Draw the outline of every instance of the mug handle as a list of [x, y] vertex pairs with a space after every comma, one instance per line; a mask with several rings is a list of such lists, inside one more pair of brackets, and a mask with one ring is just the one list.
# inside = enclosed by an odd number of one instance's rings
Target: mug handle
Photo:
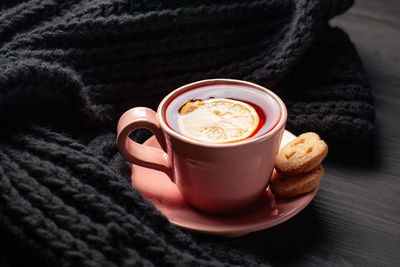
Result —
[[[171, 178], [171, 170], [168, 159], [168, 155], [166, 152], [166, 143], [156, 118], [156, 112], [151, 109], [144, 107], [135, 107], [125, 112], [120, 118], [117, 127], [117, 144], [119, 151], [128, 162], [141, 166], [165, 172]], [[133, 131], [141, 128], [145, 128], [149, 130], [154, 134], [162, 149], [163, 150], [140, 144], [131, 140], [129, 136]]]

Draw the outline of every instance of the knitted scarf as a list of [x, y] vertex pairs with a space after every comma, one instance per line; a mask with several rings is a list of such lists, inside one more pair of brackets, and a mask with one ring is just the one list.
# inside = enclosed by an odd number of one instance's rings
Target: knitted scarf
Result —
[[[173, 266], [238, 265], [249, 266], [268, 263], [268, 255], [263, 257], [228, 246], [221, 239], [209, 240], [175, 227], [131, 186], [129, 165], [118, 152], [115, 143], [116, 122], [124, 111], [135, 106], [147, 106], [154, 109], [165, 95], [181, 85], [206, 78], [233, 78], [254, 82], [271, 89], [283, 99], [288, 109], [287, 129], [296, 134], [308, 131], [318, 132], [332, 149], [346, 152], [346, 143], [364, 146], [372, 139], [374, 114], [371, 92], [355, 48], [342, 30], [329, 26], [329, 20], [349, 8], [353, 0], [285, 0], [235, 1], [187, 0], [183, 1], [73, 0], [38, 0], [24, 3], [0, 13], [0, 246], [0, 265], [39, 264], [43, 266]], [[142, 143], [150, 134], [146, 131], [137, 131], [131, 137]]]

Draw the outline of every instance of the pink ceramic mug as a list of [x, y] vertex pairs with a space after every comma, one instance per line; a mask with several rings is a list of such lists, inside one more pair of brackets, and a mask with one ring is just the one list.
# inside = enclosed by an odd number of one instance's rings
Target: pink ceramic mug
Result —
[[[120, 152], [128, 162], [167, 173], [171, 179], [177, 186], [183, 198], [189, 205], [206, 212], [222, 214], [231, 213], [243, 210], [257, 200], [267, 188], [274, 166], [275, 157], [279, 147], [286, 123], [287, 115], [286, 107], [280, 98], [268, 89], [252, 83], [238, 80], [226, 79], [212, 79], [197, 82], [182, 86], [169, 94], [162, 100], [156, 112], [146, 107], [136, 107], [129, 110], [122, 115], [117, 126], [117, 144]], [[220, 97], [233, 98], [249, 102], [248, 95], [251, 102], [261, 107], [266, 114], [264, 123], [266, 128], [260, 129], [258, 134], [241, 141], [222, 144], [205, 143], [181, 135], [176, 127], [171, 127], [173, 121], [170, 114], [178, 114], [178, 107], [183, 103], [190, 100], [199, 95], [209, 97]], [[154, 148], [134, 142], [128, 137], [131, 132], [140, 128], [149, 129], [154, 134], [162, 149]], [[206, 94], [201, 92], [209, 90]]]

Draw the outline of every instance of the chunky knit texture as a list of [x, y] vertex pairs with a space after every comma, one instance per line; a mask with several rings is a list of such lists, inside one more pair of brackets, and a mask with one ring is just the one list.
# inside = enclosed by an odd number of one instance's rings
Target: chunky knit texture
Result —
[[[343, 149], [345, 143], [364, 145], [372, 138], [374, 113], [370, 89], [355, 49], [343, 31], [329, 26], [328, 21], [351, 6], [352, 0], [336, 0], [324, 1], [310, 0], [212, 1], [127, 1], [123, 0], [79, 1], [37, 1], [25, 3], [0, 13], [0, 222], [0, 244], [3, 261], [14, 265], [25, 263], [53, 266], [177, 266], [234, 265], [253, 266], [257, 264], [268, 264], [267, 256], [261, 260], [250, 253], [235, 250], [218, 242], [204, 241], [197, 236], [169, 225], [168, 221], [130, 185], [129, 166], [118, 153], [115, 144], [115, 129], [118, 118], [126, 110], [134, 106], [147, 106], [154, 109], [166, 94], [178, 86], [201, 79], [221, 77], [247, 80], [270, 88], [284, 99], [289, 113], [287, 128], [297, 134], [306, 131], [317, 131], [333, 149]], [[131, 137], [141, 142], [150, 136], [147, 131], [138, 131]], [[25, 256], [15, 259], [10, 254]]]

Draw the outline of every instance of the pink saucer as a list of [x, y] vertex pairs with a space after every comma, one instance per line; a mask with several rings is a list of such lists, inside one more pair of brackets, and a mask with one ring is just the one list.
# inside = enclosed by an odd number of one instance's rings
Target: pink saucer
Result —
[[[230, 236], [238, 236], [250, 233], [256, 231], [266, 229], [279, 224], [293, 217], [306, 207], [314, 197], [318, 188], [307, 194], [288, 200], [280, 200], [275, 198], [271, 191], [267, 189], [258, 203], [245, 212], [238, 215], [230, 216], [220, 216], [204, 213], [193, 208], [184, 202], [176, 186], [165, 173], [132, 164], [132, 183], [135, 188], [158, 209], [161, 213], [167, 217], [171, 224], [187, 229], [203, 233]], [[296, 137], [293, 134], [285, 130], [282, 141], [281, 147]], [[157, 140], [153, 136], [144, 143], [149, 146], [159, 147]]]

